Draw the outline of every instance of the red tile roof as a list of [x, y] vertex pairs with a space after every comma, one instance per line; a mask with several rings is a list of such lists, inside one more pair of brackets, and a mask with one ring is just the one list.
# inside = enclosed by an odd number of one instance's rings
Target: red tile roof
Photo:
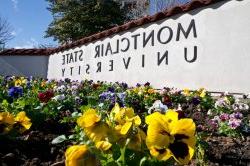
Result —
[[31, 49], [7, 49], [0, 52], [0, 56], [8, 56], [15, 55], [22, 56], [29, 55], [27, 56], [40, 55], [46, 55], [46, 56], [50, 54], [50, 52], [52, 49], [47, 48], [43, 49], [33, 48]]
[[180, 6], [176, 6], [172, 8], [166, 10], [155, 14], [151, 16], [146, 16], [142, 18], [128, 22], [128, 23], [118, 26], [112, 28], [92, 35], [81, 39], [71, 43], [63, 45], [53, 49], [14, 49], [6, 50], [2, 52], [0, 52], [0, 55], [47, 55], [58, 52], [63, 51], [67, 49], [76, 47], [104, 38], [121, 32], [124, 31], [146, 24], [151, 23], [170, 17], [174, 15], [185, 13], [192, 10], [210, 5], [214, 3], [221, 2], [227, 0], [192, 0], [192, 1], [186, 4]]

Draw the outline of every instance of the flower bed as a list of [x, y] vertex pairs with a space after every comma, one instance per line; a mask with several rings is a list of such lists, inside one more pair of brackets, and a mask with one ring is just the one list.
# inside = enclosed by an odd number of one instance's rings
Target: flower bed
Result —
[[80, 82], [67, 80], [61, 81], [16, 77], [0, 77], [0, 163], [7, 165], [69, 165], [123, 165], [177, 165], [181, 164], [200, 165], [226, 164], [241, 165], [246, 165], [250, 163], [250, 143], [249, 100], [247, 94], [239, 97], [224, 93], [217, 96], [213, 96], [203, 88], [193, 91], [187, 89], [179, 90], [172, 88], [164, 88], [160, 90], [155, 90], [148, 84], [131, 87], [124, 83], [110, 83], [87, 81]]

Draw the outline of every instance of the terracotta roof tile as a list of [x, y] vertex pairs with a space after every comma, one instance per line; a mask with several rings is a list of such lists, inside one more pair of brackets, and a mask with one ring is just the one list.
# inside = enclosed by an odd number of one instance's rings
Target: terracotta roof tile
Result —
[[8, 49], [1, 51], [0, 52], [0, 56], [9, 56], [14, 55], [12, 56], [17, 55], [22, 56], [26, 55], [30, 56], [35, 55], [44, 55], [48, 56], [49, 54], [52, 49], [51, 48], [47, 49], [49, 48], [43, 49], [39, 49], [33, 48], [35, 49]]
[[155, 14], [151, 16], [145, 16], [145, 17], [134, 20], [122, 25], [118, 26], [112, 28], [83, 38], [74, 42], [57, 47], [59, 48], [47, 49], [10, 49], [0, 52], [0, 55], [50, 55], [50, 54], [58, 52], [63, 51], [70, 48], [78, 47], [85, 44], [116, 34], [120, 32], [128, 30], [146, 24], [158, 21], [172, 16], [175, 15], [183, 13], [199, 8], [204, 7], [211, 4], [223, 1], [226, 1], [224, 0], [194, 0], [190, 2], [180, 6], [176, 6], [170, 9]]

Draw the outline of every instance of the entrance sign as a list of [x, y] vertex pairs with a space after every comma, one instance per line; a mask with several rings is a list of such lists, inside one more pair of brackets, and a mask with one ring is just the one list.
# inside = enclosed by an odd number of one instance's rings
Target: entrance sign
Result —
[[149, 82], [156, 88], [161, 88], [165, 86], [172, 87], [183, 88], [187, 87], [193, 89], [204, 87], [211, 91], [250, 92], [250, 28], [250, 18], [249, 13], [250, 1], [244, 0], [242, 1], [225, 1], [191, 11], [185, 14], [180, 14], [152, 23], [143, 25], [90, 43], [58, 52], [50, 55], [48, 67], [48, 78], [53, 79], [59, 79], [68, 78], [76, 80], [88, 79], [112, 82], [117, 81], [132, 84]]

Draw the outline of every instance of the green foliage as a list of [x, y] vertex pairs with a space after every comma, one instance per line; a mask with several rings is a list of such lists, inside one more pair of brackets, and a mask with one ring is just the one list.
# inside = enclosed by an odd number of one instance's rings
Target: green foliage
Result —
[[234, 129], [230, 128], [228, 124], [224, 122], [222, 122], [219, 124], [219, 128], [218, 130], [219, 134], [220, 134], [232, 137], [238, 137], [240, 136], [240, 132], [236, 129]]
[[[137, 137], [138, 132], [143, 131], [146, 135], [148, 126], [145, 122], [145, 117], [154, 112], [164, 113], [173, 109], [178, 112], [178, 118], [192, 118], [197, 126], [195, 154], [196, 158], [193, 162], [198, 165], [207, 165], [206, 158], [206, 149], [211, 146], [205, 143], [210, 136], [217, 136], [240, 137], [248, 136], [250, 132], [249, 117], [249, 99], [243, 100], [227, 94], [221, 94], [221, 96], [213, 96], [203, 88], [195, 91], [191, 91], [187, 89], [182, 91], [168, 88], [157, 90], [146, 84], [144, 86], [130, 87], [126, 84], [86, 81], [61, 81], [24, 78], [24, 77], [0, 77], [0, 138], [2, 128], [2, 134], [14, 137], [18, 136], [22, 132], [16, 132], [21, 127], [17, 125], [18, 120], [6, 118], [5, 112], [9, 112], [14, 118], [21, 112], [25, 112], [32, 123], [31, 131], [49, 128], [58, 135], [51, 143], [63, 145], [70, 144], [87, 145], [88, 151], [96, 157], [102, 165], [113, 166], [124, 166], [131, 165], [148, 166], [175, 165], [176, 162], [172, 159], [165, 161], [161, 161], [151, 155], [149, 150], [145, 143], [145, 139], [143, 134]], [[97, 114], [101, 120], [96, 124], [87, 130], [81, 126], [76, 125], [77, 119], [83, 115], [89, 108], [98, 110]], [[135, 124], [135, 115], [132, 119], [122, 113], [117, 116], [123, 118], [122, 122], [113, 120], [117, 111], [112, 111], [114, 106], [116, 102], [122, 107], [133, 108], [135, 114], [139, 116], [141, 120], [139, 129]], [[99, 125], [106, 125], [108, 129], [104, 132], [102, 140], [111, 142], [112, 146], [107, 150], [97, 148], [95, 140], [106, 127], [96, 130], [93, 128]], [[123, 121], [132, 122], [132, 127], [128, 129], [127, 135], [122, 135], [118, 132], [121, 125], [124, 126]], [[66, 127], [63, 133], [56, 131], [62, 128], [58, 126]], [[133, 144], [128, 145], [129, 141], [137, 143]], [[132, 149], [137, 145], [141, 145], [136, 149]], [[92, 138], [87, 133], [91, 132]], [[15, 130], [7, 127], [12, 126]]]
[[195, 153], [197, 165], [201, 166], [205, 166], [209, 165], [207, 163], [207, 159], [205, 153], [205, 149], [209, 148], [208, 147], [208, 146], [207, 142], [204, 141], [207, 136], [205, 133], [197, 133], [196, 138], [197, 139], [196, 148], [197, 148]]
[[61, 135], [53, 139], [51, 143], [54, 144], [58, 144], [63, 142], [67, 139], [65, 135]]
[[153, 90], [151, 86], [145, 86], [144, 88], [140, 87], [135, 88], [131, 90], [128, 90], [126, 96], [125, 101], [125, 105], [129, 107], [133, 107], [136, 112], [141, 113], [147, 112], [146, 110], [153, 105], [154, 101], [159, 100], [161, 100], [162, 95], [161, 97], [160, 95], [157, 91]]
[[81, 38], [92, 34], [112, 27], [118, 24], [122, 24], [126, 19], [124, 11], [120, 7], [118, 3], [112, 0], [104, 0], [106, 1], [98, 0], [63, 0], [59, 1], [53, 0], [47, 0], [49, 4], [48, 10], [52, 13], [54, 19], [49, 26], [46, 32], [46, 37], [52, 37], [57, 40], [61, 43], [69, 42], [77, 40]]

